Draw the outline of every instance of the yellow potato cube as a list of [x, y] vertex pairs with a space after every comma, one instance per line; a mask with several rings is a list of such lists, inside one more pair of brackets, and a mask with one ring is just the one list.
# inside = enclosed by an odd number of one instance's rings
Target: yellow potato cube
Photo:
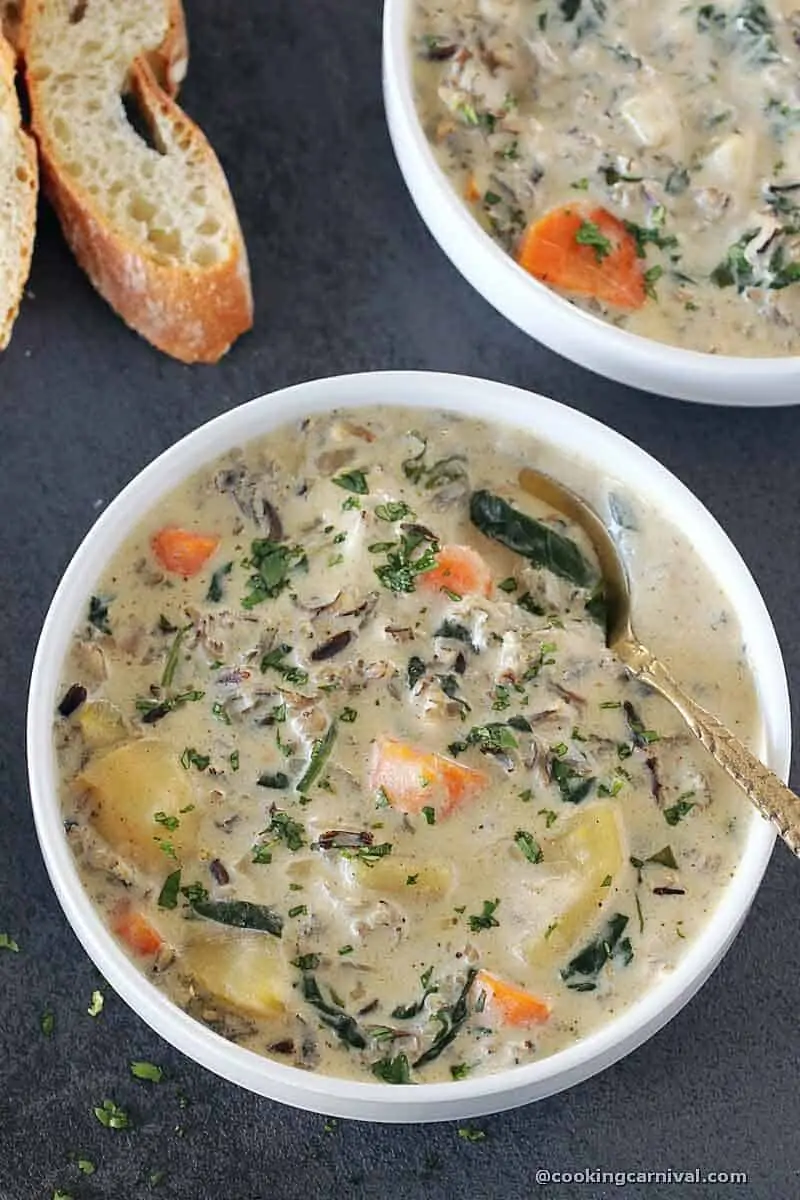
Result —
[[104, 748], [123, 740], [128, 736], [124, 718], [118, 708], [106, 699], [86, 702], [79, 711], [78, 720], [85, 745], [94, 750]]
[[278, 1016], [285, 1011], [291, 989], [278, 953], [267, 936], [257, 933], [239, 937], [207, 937], [192, 943], [183, 953], [181, 962], [198, 986], [217, 1000], [243, 1014], [258, 1017]]
[[194, 803], [194, 794], [188, 773], [181, 767], [175, 750], [163, 741], [154, 738], [130, 741], [90, 760], [76, 780], [76, 787], [88, 794], [91, 804], [90, 818], [98, 833], [120, 855], [149, 873], [161, 875], [173, 860], [158, 844], [165, 841], [173, 847], [178, 862], [193, 849], [197, 836], [198, 810], [184, 811]]
[[[452, 886], [452, 871], [448, 864], [436, 861], [420, 862], [413, 859], [406, 859], [389, 856], [371, 863], [360, 859], [352, 859], [348, 865], [352, 881], [356, 886], [372, 891], [402, 893], [404, 898], [413, 899], [414, 895], [443, 896]], [[407, 882], [409, 878], [416, 879], [412, 885]]]
[[565, 870], [576, 877], [575, 898], [557, 918], [557, 922], [546, 939], [539, 937], [533, 939], [524, 947], [525, 957], [534, 962], [566, 952], [582, 937], [588, 936], [604, 904], [612, 893], [614, 882], [624, 862], [624, 843], [616, 811], [611, 804], [594, 804], [587, 807], [573, 818], [561, 836], [552, 840], [545, 849], [545, 858], [552, 862], [563, 861]]

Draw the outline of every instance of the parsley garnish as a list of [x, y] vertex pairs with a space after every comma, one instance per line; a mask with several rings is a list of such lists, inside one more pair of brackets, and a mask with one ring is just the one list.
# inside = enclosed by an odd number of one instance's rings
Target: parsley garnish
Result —
[[104, 1099], [102, 1104], [94, 1107], [93, 1112], [98, 1121], [105, 1127], [115, 1130], [127, 1129], [130, 1123], [127, 1113], [110, 1099]]
[[169, 815], [162, 811], [157, 811], [154, 815], [154, 820], [157, 824], [161, 825], [169, 831], [174, 832], [180, 825], [180, 820], [177, 816]]
[[267, 599], [276, 597], [287, 586], [289, 574], [292, 569], [300, 566], [306, 561], [304, 549], [299, 546], [290, 546], [266, 538], [252, 540], [250, 556], [242, 563], [253, 571], [248, 581], [249, 590], [242, 600], [242, 607], [248, 610]]
[[111, 629], [108, 618], [108, 607], [112, 598], [92, 595], [90, 599], [88, 611], [88, 622], [104, 634], [111, 634]]
[[157, 1083], [162, 1081], [163, 1076], [163, 1069], [152, 1063], [145, 1061], [130, 1061], [130, 1067], [131, 1075], [135, 1078]]
[[91, 996], [90, 1003], [87, 1009], [87, 1013], [92, 1017], [96, 1017], [103, 1011], [104, 1005], [104, 997], [102, 992], [98, 989], [93, 989]]
[[292, 653], [292, 647], [285, 643], [281, 643], [262, 656], [260, 667], [262, 673], [272, 670], [278, 672], [285, 681], [292, 684], [301, 685], [307, 682], [309, 673], [297, 667], [287, 664], [284, 660], [286, 656]]
[[575, 241], [580, 245], [590, 246], [594, 249], [596, 260], [600, 262], [611, 253], [612, 247], [611, 240], [603, 234], [597, 224], [588, 220], [583, 220], [575, 236]]
[[670, 826], [675, 826], [688, 815], [688, 813], [697, 805], [689, 799], [695, 793], [691, 792], [687, 792], [680, 796], [674, 805], [664, 810], [664, 815], [665, 819]]
[[403, 501], [390, 501], [376, 507], [375, 514], [378, 519], [388, 522], [394, 522], [402, 519], [407, 516], [414, 516], [412, 509]]
[[423, 806], [421, 810], [427, 824], [433, 826], [436, 822], [436, 814], [434, 808], [431, 806]]
[[376, 1077], [386, 1083], [399, 1085], [404, 1084], [409, 1084], [413, 1082], [410, 1075], [410, 1064], [405, 1054], [400, 1054], [393, 1058], [389, 1057], [372, 1064], [371, 1070]]
[[212, 575], [206, 596], [206, 602], [217, 603], [223, 599], [224, 592], [223, 583], [225, 577], [231, 573], [233, 562], [228, 562], [216, 570]]
[[468, 924], [471, 932], [476, 932], [499, 926], [499, 921], [495, 918], [494, 914], [500, 902], [499, 898], [494, 900], [484, 900], [482, 906], [482, 912], [477, 915], [470, 915], [468, 918]]
[[[402, 533], [398, 543], [378, 543], [368, 548], [377, 552], [386, 552], [386, 562], [375, 568], [375, 573], [382, 584], [391, 591], [402, 593], [411, 593], [415, 591], [415, 580], [417, 575], [431, 570], [437, 565], [436, 554], [439, 548], [438, 542], [427, 532], [418, 527], [413, 527]], [[420, 554], [414, 554], [424, 543], [428, 543]]]
[[200, 771], [205, 771], [208, 767], [210, 763], [210, 755], [200, 755], [193, 747], [186, 747], [182, 753], [180, 761], [182, 766], [187, 770], [193, 765]]
[[514, 841], [518, 848], [528, 861], [534, 864], [541, 862], [543, 858], [543, 853], [539, 844], [536, 840], [529, 832], [519, 829], [514, 836]]
[[361, 470], [353, 470], [332, 478], [332, 482], [337, 486], [355, 494], [363, 495], [368, 494], [369, 490], [366, 474]]

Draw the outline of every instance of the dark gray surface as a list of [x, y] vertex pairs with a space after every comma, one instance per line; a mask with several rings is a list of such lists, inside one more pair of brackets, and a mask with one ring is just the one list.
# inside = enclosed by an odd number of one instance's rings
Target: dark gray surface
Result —
[[[744, 931], [702, 994], [644, 1048], [581, 1088], [531, 1107], [475, 1122], [487, 1137], [470, 1145], [455, 1126], [392, 1128], [325, 1121], [251, 1096], [195, 1067], [150, 1032], [107, 988], [104, 1014], [92, 1021], [85, 1010], [99, 978], [61, 914], [40, 859], [27, 799], [23, 738], [26, 685], [38, 629], [58, 577], [98, 510], [143, 464], [196, 424], [251, 396], [303, 378], [369, 368], [423, 367], [486, 375], [545, 392], [593, 414], [651, 451], [693, 488], [731, 534], [757, 578], [775, 620], [793, 686], [800, 678], [797, 609], [800, 422], [796, 411], [727, 411], [664, 401], [602, 382], [548, 353], [514, 330], [465, 285], [440, 254], [414, 212], [394, 162], [383, 122], [379, 84], [378, 4], [286, 0], [230, 5], [194, 0], [188, 5], [193, 51], [183, 103], [209, 134], [228, 172], [250, 250], [257, 309], [257, 328], [216, 368], [189, 369], [164, 358], [128, 332], [92, 291], [64, 248], [51, 215], [43, 213], [30, 289], [10, 350], [0, 360], [0, 610], [3, 616], [0, 640], [0, 928], [19, 939], [21, 953], [0, 952], [0, 1200], [48, 1200], [59, 1185], [79, 1200], [163, 1195], [178, 1200], [289, 1200], [298, 1197], [572, 1197], [752, 1197], [785, 1200], [800, 1196], [800, 1097], [797, 1086], [797, 923], [800, 869], [779, 847]], [[748, 1185], [536, 1185], [535, 1170], [574, 1171], [587, 1169], [748, 1171]], [[130, 1109], [136, 1127], [131, 1133], [106, 1131], [90, 1113], [105, 1095]], [[138, 1084], [127, 1076], [129, 1058], [160, 1062], [168, 1076], [161, 1085]], [[77, 1151], [96, 1161], [97, 1173], [84, 1180], [68, 1160]], [[55, 1034], [45, 1039], [38, 1022], [47, 1003], [55, 1011]], [[168, 1172], [162, 1188], [151, 1191], [146, 1176], [160, 1166]]]

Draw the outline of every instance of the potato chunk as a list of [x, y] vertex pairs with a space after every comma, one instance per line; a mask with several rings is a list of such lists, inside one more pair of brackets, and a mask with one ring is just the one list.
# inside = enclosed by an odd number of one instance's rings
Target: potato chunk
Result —
[[269, 938], [256, 933], [241, 937], [207, 937], [192, 943], [182, 955], [182, 964], [198, 986], [220, 1002], [245, 1015], [260, 1017], [279, 1015], [285, 1010], [290, 993], [290, 986], [279, 956]]
[[[356, 886], [367, 890], [402, 894], [405, 899], [413, 900], [414, 895], [443, 896], [452, 885], [452, 871], [447, 863], [436, 861], [419, 862], [413, 859], [396, 858], [390, 856], [371, 863], [360, 859], [351, 860], [348, 864], [350, 877]], [[407, 882], [409, 878], [416, 879], [412, 885]]]
[[79, 711], [78, 720], [84, 742], [92, 750], [108, 747], [125, 739], [128, 735], [124, 719], [118, 708], [108, 700], [100, 699], [85, 703]]
[[616, 811], [611, 804], [592, 804], [572, 819], [562, 835], [553, 839], [545, 850], [545, 858], [551, 861], [563, 860], [565, 869], [576, 877], [575, 899], [557, 918], [557, 922], [545, 941], [540, 938], [531, 939], [525, 948], [526, 957], [533, 961], [568, 951], [580, 938], [588, 935], [605, 902], [612, 893], [614, 881], [621, 869], [624, 861], [623, 839]]
[[[158, 844], [163, 840], [172, 844], [178, 860], [192, 849], [196, 838], [198, 815], [196, 810], [182, 812], [195, 800], [188, 773], [181, 768], [176, 751], [160, 739], [142, 739], [124, 743], [91, 760], [76, 780], [76, 786], [88, 793], [91, 803], [91, 820], [98, 834], [122, 856], [149, 873], [161, 874], [171, 861]], [[180, 823], [172, 830], [155, 820], [157, 814], [163, 813], [168, 823], [174, 817]]]

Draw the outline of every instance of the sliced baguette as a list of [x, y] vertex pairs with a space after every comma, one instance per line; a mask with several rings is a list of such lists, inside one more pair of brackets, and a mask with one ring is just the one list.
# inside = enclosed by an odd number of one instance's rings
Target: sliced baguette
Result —
[[15, 87], [15, 54], [0, 34], [0, 351], [8, 345], [22, 294], [29, 272], [35, 232], [38, 183], [37, 157], [34, 141], [21, 129], [21, 115]]
[[[156, 346], [184, 362], [215, 362], [252, 323], [252, 301], [246, 251], [225, 176], [206, 138], [158, 83], [158, 74], [173, 91], [185, 70], [186, 54], [179, 7], [162, 0], [26, 0], [22, 41], [34, 133], [39, 143], [43, 181], [73, 251], [97, 289], [130, 326]], [[141, 136], [127, 117], [123, 96], [133, 104], [150, 137]]]
[[23, 0], [0, 0], [0, 31], [12, 48], [16, 51], [18, 47], [21, 25]]

